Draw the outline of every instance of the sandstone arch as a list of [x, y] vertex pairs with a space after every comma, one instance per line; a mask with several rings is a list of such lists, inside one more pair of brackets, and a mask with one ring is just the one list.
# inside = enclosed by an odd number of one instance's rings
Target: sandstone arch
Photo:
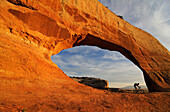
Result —
[[[141, 60], [140, 60], [141, 58], [138, 59], [138, 57], [143, 57], [143, 56], [142, 52], [140, 48], [139, 47], [138, 52], [134, 51], [136, 52], [134, 55], [133, 51], [129, 51], [129, 50], [120, 45], [117, 45], [108, 41], [102, 39], [94, 36], [90, 34], [85, 35], [87, 36], [82, 37], [81, 35], [79, 36], [75, 35], [78, 37], [76, 42], [75, 42], [73, 46], [87, 45], [101, 47], [99, 48], [106, 49], [107, 49], [111, 51], [117, 51], [124, 55], [124, 56], [130, 60], [142, 70], [145, 80], [146, 83], [148, 87], [150, 92], [158, 91], [157, 89], [159, 88], [160, 91], [164, 89], [159, 86], [160, 83], [158, 81], [154, 82], [149, 76], [154, 74], [155, 75], [157, 76], [158, 80], [163, 82], [164, 83], [166, 78], [161, 78], [160, 75], [156, 75], [155, 70], [152, 74], [151, 72], [147, 73], [148, 71], [144, 69], [142, 64], [141, 66]], [[169, 91], [169, 89], [168, 89], [164, 91]], [[153, 56], [151, 59], [153, 60]], [[148, 65], [151, 66], [153, 65]], [[162, 72], [161, 74], [163, 74]]]
[[[59, 0], [55, 1], [51, 0], [45, 1], [38, 0], [35, 2], [30, 0], [29, 2], [22, 0], [1, 0], [4, 5], [0, 5], [1, 11], [0, 21], [1, 29], [1, 55], [2, 59], [1, 64], [1, 85], [10, 85], [10, 82], [17, 85], [19, 81], [22, 82], [26, 85], [31, 83], [31, 85], [45, 83], [48, 85], [51, 80], [57, 84], [64, 82], [73, 83], [64, 73], [51, 62], [50, 56], [56, 54], [62, 50], [79, 45], [93, 45], [104, 49], [115, 50], [120, 52], [140, 68], [143, 72], [146, 83], [150, 92], [159, 91], [170, 91], [170, 82], [169, 78], [170, 70], [170, 52], [156, 40], [153, 36], [142, 30], [133, 26], [124, 20], [118, 17], [96, 0], [85, 0], [81, 2], [77, 2], [74, 0]], [[60, 81], [56, 81], [53, 79], [60, 79]], [[10, 64], [10, 66], [6, 66]]]

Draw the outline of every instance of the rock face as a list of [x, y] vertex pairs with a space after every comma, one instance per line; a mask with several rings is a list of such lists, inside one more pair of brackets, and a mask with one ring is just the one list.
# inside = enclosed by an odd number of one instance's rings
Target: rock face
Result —
[[85, 77], [71, 77], [73, 80], [79, 82], [79, 83], [87, 85], [95, 88], [100, 88], [98, 89], [102, 88], [100, 89], [108, 88], [108, 81], [101, 79], [97, 78]]
[[[49, 1], [41, 1], [37, 0], [36, 2], [31, 0], [1, 0], [1, 38], [8, 39], [4, 36], [6, 36], [11, 40], [12, 36], [15, 41], [15, 37], [20, 40], [21, 43], [26, 43], [34, 49], [27, 53], [30, 53], [36, 52], [35, 54], [39, 53], [34, 50], [37, 49], [40, 53], [44, 52], [40, 57], [50, 60], [50, 56], [59, 53], [61, 50], [81, 45], [86, 45], [97, 46], [101, 48], [106, 49], [113, 51], [118, 51], [130, 60], [142, 70], [144, 75], [145, 80], [148, 87], [149, 91], [169, 91], [169, 87], [170, 81], [169, 77], [170, 71], [170, 55], [169, 51], [160, 44], [153, 36], [142, 30], [133, 26], [124, 20], [120, 18], [106, 8], [100, 3], [96, 0], [90, 1], [90, 0], [78, 2], [73, 0]], [[9, 60], [7, 60], [1, 69], [1, 73], [9, 73], [10, 68], [8, 67], [4, 68]], [[23, 74], [23, 68], [17, 69], [19, 74]], [[12, 57], [21, 58], [18, 56], [13, 56], [9, 53], [8, 57]], [[14, 71], [17, 71], [15, 66], [10, 73], [13, 74]], [[29, 62], [36, 63], [31, 58]], [[20, 49], [16, 52], [22, 52]], [[24, 53], [25, 57], [28, 55]], [[10, 62], [13, 63], [12, 59]], [[32, 68], [37, 69], [34, 67], [30, 67]], [[1, 48], [4, 50], [4, 47]], [[14, 77], [14, 75], [10, 76]]]
[[[105, 7], [97, 0], [22, 0], [0, 0], [0, 92], [0, 102], [13, 102], [29, 106], [31, 110], [33, 103], [29, 102], [39, 103], [41, 106], [44, 104], [42, 98], [48, 102], [48, 98], [53, 96], [48, 94], [54, 94], [55, 90], [55, 98], [58, 98], [58, 104], [53, 98], [53, 104], [57, 104], [64, 108], [62, 104], [67, 105], [65, 101], [69, 102], [74, 101], [74, 99], [70, 100], [72, 96], [66, 95], [74, 91], [74, 95], [84, 98], [84, 95], [90, 93], [95, 97], [92, 98], [100, 98], [95, 95], [97, 94], [103, 95], [103, 99], [108, 99], [108, 103], [110, 101], [104, 93], [79, 84], [72, 80], [51, 61], [51, 56], [58, 53], [62, 50], [76, 46], [85, 45], [97, 46], [103, 49], [107, 49], [113, 51], [118, 51], [130, 60], [142, 70], [148, 88], [150, 92], [161, 91], [170, 91], [170, 81], [169, 77], [170, 71], [170, 52], [157, 40], [153, 36], [142, 30], [133, 26], [113, 13]], [[122, 111], [130, 111], [125, 108], [122, 108]], [[104, 106], [97, 108], [103, 110]], [[66, 97], [60, 97], [61, 93]], [[48, 106], [51, 105], [51, 109], [54, 106], [48, 103]], [[101, 102], [101, 106], [106, 103]], [[86, 93], [80, 92], [86, 90]], [[80, 87], [79, 91], [75, 90]], [[86, 106], [90, 106], [89, 102]], [[160, 103], [159, 107], [163, 107]], [[82, 100], [87, 101], [87, 98]], [[100, 105], [96, 103], [95, 106]], [[38, 109], [40, 107], [34, 106]], [[59, 109], [58, 106], [55, 110]], [[111, 103], [115, 104], [117, 103], [113, 102]]]

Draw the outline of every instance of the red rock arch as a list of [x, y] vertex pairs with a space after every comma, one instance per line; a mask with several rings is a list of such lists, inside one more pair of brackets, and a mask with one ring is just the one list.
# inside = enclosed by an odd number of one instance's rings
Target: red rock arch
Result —
[[[163, 75], [169, 72], [168, 70], [166, 71], [159, 72], [153, 71], [149, 71], [145, 68], [143, 68], [149, 64], [143, 65], [141, 67], [141, 57], [143, 57], [143, 54], [140, 48], [139, 51], [134, 54], [133, 51], [131, 51], [127, 49], [120, 45], [117, 45], [108, 41], [102, 39], [94, 36], [90, 34], [87, 34], [87, 35], [83, 37], [84, 36], [78, 35], [80, 36], [74, 35], [78, 38], [77, 39], [73, 46], [87, 45], [91, 46], [95, 46], [112, 51], [117, 51], [124, 55], [124, 56], [130, 60], [142, 70], [146, 84], [150, 92], [163, 91], [169, 91], [169, 87], [167, 83], [170, 83], [167, 81], [169, 81], [168, 77], [167, 77]], [[151, 60], [154, 61], [153, 57], [151, 57]], [[149, 65], [151, 67], [153, 66], [151, 65]]]
[[[17, 72], [17, 74], [21, 75], [23, 79], [32, 81], [34, 79], [30, 76], [36, 77], [38, 73], [42, 77], [39, 79], [44, 79], [48, 76], [58, 78], [65, 80], [69, 80], [61, 70], [54, 65], [50, 63], [50, 56], [56, 54], [64, 49], [70, 48], [74, 46], [81, 45], [90, 45], [97, 46], [104, 49], [113, 50], [119, 51], [121, 53], [139, 67], [143, 72], [146, 83], [150, 92], [159, 91], [170, 91], [170, 52], [156, 39], [148, 33], [130, 24], [124, 20], [120, 18], [108, 9], [101, 4], [98, 0], [84, 0], [80, 2], [75, 2], [75, 0], [59, 0], [55, 1], [51, 0], [45, 1], [38, 0], [35, 2], [32, 0], [28, 2], [24, 0], [3, 0], [3, 5], [1, 5], [1, 20], [0, 24], [2, 28], [0, 34], [3, 39], [1, 41], [4, 41], [3, 46], [2, 49], [4, 50], [1, 54], [4, 59], [7, 59], [7, 56], [10, 56], [6, 63], [3, 59], [1, 63], [2, 64], [1, 68], [2, 76], [6, 76], [3, 80], [11, 79], [11, 74]], [[4, 48], [6, 42], [7, 41], [11, 48], [16, 48], [12, 50], [18, 53], [12, 57], [16, 58], [11, 58], [13, 54], [11, 53], [11, 49]], [[40, 65], [44, 67], [47, 73], [42, 72]], [[35, 66], [36, 64], [42, 62], [48, 66], [43, 66], [43, 64], [39, 64], [39, 66]], [[12, 75], [13, 79], [17, 79], [19, 76]], [[25, 46], [28, 46], [29, 51], [28, 49], [23, 50]], [[9, 61], [11, 66], [7, 66], [7, 62]], [[18, 44], [14, 46], [14, 43], [20, 43], [18, 46]], [[55, 72], [61, 75], [55, 75]], [[53, 78], [49, 79], [49, 81], [55, 79]], [[17, 80], [11, 80], [17, 83]], [[4, 85], [7, 84], [4, 80]], [[19, 64], [15, 65], [17, 61]], [[11, 70], [10, 73], [6, 71]], [[19, 47], [19, 45], [23, 46], [24, 47]], [[2, 55], [4, 54], [8, 54], [10, 55]], [[42, 58], [37, 58], [39, 56]], [[4, 39], [8, 39], [5, 41]]]

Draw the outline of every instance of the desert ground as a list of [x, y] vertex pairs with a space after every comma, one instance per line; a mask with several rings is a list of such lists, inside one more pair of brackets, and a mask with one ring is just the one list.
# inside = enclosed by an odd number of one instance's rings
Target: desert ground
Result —
[[[7, 88], [3, 90], [1, 90], [0, 94], [0, 111], [3, 112], [169, 112], [170, 110], [169, 106], [170, 100], [170, 93], [168, 92], [158, 92], [139, 94], [123, 92], [114, 92], [106, 90], [97, 89], [77, 83], [75, 81], [75, 85], [57, 85], [53, 88], [45, 90], [43, 87], [28, 88], [22, 87], [16, 91], [15, 89], [14, 92], [11, 88]], [[5, 92], [7, 93], [9, 94], [5, 94]]]

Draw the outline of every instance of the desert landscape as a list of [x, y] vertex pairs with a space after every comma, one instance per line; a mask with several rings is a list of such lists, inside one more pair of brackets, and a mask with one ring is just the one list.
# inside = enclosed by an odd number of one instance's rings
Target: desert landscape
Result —
[[[132, 25], [116, 15], [97, 0], [84, 0], [80, 1], [76, 0], [0, 0], [0, 111], [3, 112], [104, 112], [151, 112], [169, 112], [170, 98], [170, 82], [169, 78], [170, 74], [170, 52], [156, 39], [150, 34]], [[95, 88], [76, 82], [69, 77], [51, 60], [51, 56], [60, 52], [61, 50], [70, 48], [82, 45], [86, 45], [97, 46], [103, 49], [107, 49], [111, 51], [118, 51], [140, 68], [143, 73], [149, 93], [139, 94], [123, 92], [116, 92]]]

